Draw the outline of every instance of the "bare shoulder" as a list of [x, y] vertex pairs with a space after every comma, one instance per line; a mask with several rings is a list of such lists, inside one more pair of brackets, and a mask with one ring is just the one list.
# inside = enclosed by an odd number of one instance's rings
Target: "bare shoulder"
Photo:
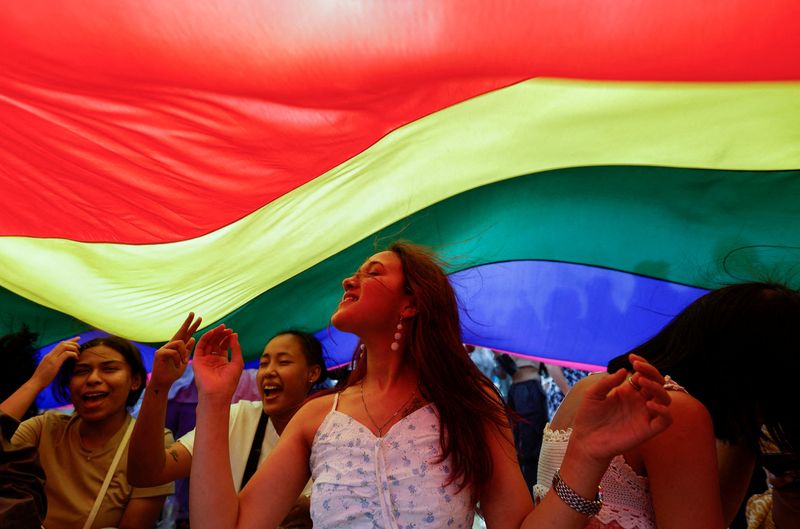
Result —
[[669, 408], [673, 419], [672, 423], [665, 432], [682, 430], [693, 431], [699, 429], [704, 431], [713, 430], [712, 421], [710, 414], [705, 406], [698, 400], [689, 394], [682, 391], [670, 391], [671, 402]]
[[309, 448], [317, 431], [327, 415], [332, 410], [335, 394], [330, 394], [308, 400], [302, 406], [290, 421], [282, 437], [289, 435], [301, 435]]
[[701, 439], [707, 440], [709, 444], [713, 445], [714, 435], [712, 418], [706, 407], [697, 399], [686, 393], [678, 391], [669, 392], [672, 400], [669, 407], [672, 418], [672, 423], [668, 428], [642, 445], [642, 452], [645, 456], [649, 453], [656, 455], [663, 455], [664, 450], [677, 451], [683, 448], [689, 451], [695, 450]]

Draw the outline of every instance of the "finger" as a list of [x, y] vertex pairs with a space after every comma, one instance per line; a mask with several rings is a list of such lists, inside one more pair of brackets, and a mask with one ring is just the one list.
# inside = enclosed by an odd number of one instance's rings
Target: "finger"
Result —
[[242, 352], [237, 333], [233, 333], [230, 338], [231, 358], [231, 363], [238, 365], [242, 367], [244, 365]]
[[667, 406], [671, 403], [671, 398], [668, 391], [663, 386], [657, 382], [641, 376], [637, 382], [642, 389], [642, 393], [648, 400], [652, 400], [662, 405]]
[[624, 383], [628, 371], [623, 368], [614, 373], [599, 377], [601, 379], [588, 389], [585, 394], [585, 397], [596, 400], [605, 400], [611, 390], [623, 383]]
[[665, 382], [663, 375], [659, 372], [657, 368], [638, 355], [630, 354], [629, 358], [634, 369], [638, 373], [663, 385]]
[[158, 361], [153, 363], [153, 368], [156, 369], [159, 362], [165, 362], [163, 363], [171, 362], [175, 368], [180, 368], [181, 356], [179, 350], [183, 343], [181, 340], [173, 340], [155, 352], [155, 359]]
[[77, 360], [79, 356], [79, 354], [77, 351], [73, 351], [69, 350], [71, 351], [66, 351], [61, 356], [60, 354], [59, 359], [62, 363], [65, 362], [70, 359]]
[[217, 351], [222, 353], [226, 351], [228, 342], [232, 333], [233, 335], [233, 330], [229, 328], [224, 328], [219, 330], [213, 342]]
[[225, 330], [224, 323], [203, 334], [197, 343], [194, 352], [195, 356], [207, 356], [212, 354], [215, 350], [214, 348], [219, 345], [219, 334]]
[[178, 339], [183, 339], [194, 317], [194, 313], [190, 312], [177, 331], [173, 337], [173, 340]]
[[188, 363], [189, 358], [191, 355], [193, 348], [195, 344], [195, 339], [193, 336], [185, 345], [185, 346], [181, 351], [181, 358], [183, 363]]
[[646, 401], [646, 406], [651, 415], [650, 426], [657, 432], [662, 431], [672, 424], [672, 417], [668, 406], [660, 404], [654, 401]]
[[73, 350], [78, 351], [79, 347], [78, 341], [80, 340], [80, 336], [76, 336], [67, 340], [65, 340], [59, 343], [53, 348], [51, 352], [61, 353], [66, 350]]
[[187, 331], [187, 335], [189, 336], [193, 335], [197, 331], [200, 326], [202, 322], [202, 317], [198, 317], [196, 321], [193, 323], [191, 325]]

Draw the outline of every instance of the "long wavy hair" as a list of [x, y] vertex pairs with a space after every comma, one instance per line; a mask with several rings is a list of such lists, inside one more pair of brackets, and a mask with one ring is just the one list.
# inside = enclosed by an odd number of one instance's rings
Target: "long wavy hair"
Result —
[[[763, 425], [782, 450], [796, 452], [800, 449], [800, 423], [797, 412], [796, 376], [800, 367], [800, 293], [776, 283], [753, 282], [728, 286], [708, 293], [694, 301], [652, 338], [630, 351], [644, 357], [665, 375], [670, 375], [708, 409], [712, 419], [716, 438], [729, 443], [742, 443], [754, 452], [758, 452], [758, 442]], [[630, 368], [626, 354], [612, 360], [608, 366], [610, 373], [621, 367]]]
[[[468, 488], [474, 503], [482, 497], [485, 485], [493, 474], [493, 459], [488, 449], [490, 428], [496, 428], [500, 431], [509, 427], [508, 411], [496, 387], [472, 362], [461, 340], [457, 299], [453, 289], [437, 258], [426, 248], [406, 242], [397, 242], [387, 248], [398, 256], [402, 264], [406, 290], [414, 298], [417, 314], [403, 323], [409, 328], [406, 360], [418, 371], [420, 391], [424, 398], [436, 406], [440, 424], [441, 462], [450, 457], [451, 473], [447, 483], [456, 483], [460, 490]], [[353, 370], [339, 391], [358, 384], [366, 375], [366, 359], [358, 360], [358, 346], [353, 358]], [[513, 446], [509, 441], [509, 450], [513, 451]]]

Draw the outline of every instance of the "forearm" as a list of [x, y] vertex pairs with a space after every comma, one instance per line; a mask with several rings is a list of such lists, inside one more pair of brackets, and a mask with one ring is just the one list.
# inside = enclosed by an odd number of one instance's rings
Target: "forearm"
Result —
[[158, 496], [156, 497], [134, 498], [129, 501], [123, 513], [123, 515], [118, 525], [119, 529], [133, 529], [150, 528], [154, 526], [160, 515], [167, 496]]
[[141, 407], [131, 437], [128, 452], [128, 479], [133, 486], [144, 487], [155, 486], [173, 480], [162, 478], [166, 465], [166, 457], [164, 447], [164, 428], [167, 405], [167, 389], [158, 387], [148, 387], [145, 392]]
[[32, 379], [26, 382], [10, 396], [0, 404], [0, 411], [20, 421], [25, 413], [34, 402], [39, 393], [42, 391], [43, 387]]
[[238, 520], [239, 500], [233, 481], [229, 452], [228, 426], [230, 411], [229, 402], [219, 398], [205, 396], [201, 394], [197, 409], [197, 421], [191, 471], [192, 478], [190, 484], [190, 522], [194, 529], [215, 529], [219, 527], [235, 528]]

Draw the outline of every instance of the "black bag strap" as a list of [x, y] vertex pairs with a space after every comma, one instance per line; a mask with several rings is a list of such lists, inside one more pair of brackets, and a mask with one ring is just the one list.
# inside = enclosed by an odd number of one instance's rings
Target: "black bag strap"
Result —
[[247, 461], [239, 490], [243, 489], [246, 484], [256, 471], [262, 448], [266, 428], [268, 420], [268, 415], [262, 411], [255, 433]]

